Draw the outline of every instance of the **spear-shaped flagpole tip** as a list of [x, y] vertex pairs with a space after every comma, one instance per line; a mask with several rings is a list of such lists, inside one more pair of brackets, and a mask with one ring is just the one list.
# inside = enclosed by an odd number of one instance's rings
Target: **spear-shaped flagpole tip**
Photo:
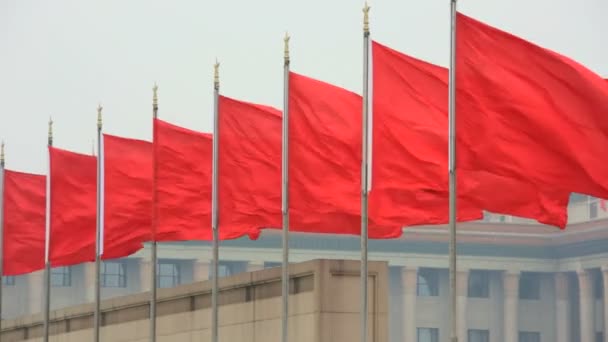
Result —
[[5, 158], [5, 144], [3, 140], [0, 145], [0, 163], [3, 167], [4, 166]]
[[288, 63], [290, 59], [289, 47], [289, 43], [290, 37], [288, 33], [289, 32], [285, 32], [284, 41], [284, 59], [286, 63]]
[[153, 93], [153, 105], [157, 106], [158, 104], [158, 98], [157, 94], [158, 90], [158, 86], [155, 81], [153, 88], [152, 87]]
[[366, 1], [363, 9], [364, 17], [363, 27], [364, 25], [364, 33], [369, 33], [369, 13], [370, 7]]
[[102, 112], [103, 108], [101, 104], [98, 104], [97, 111], [97, 126], [100, 131], [102, 127]]
[[213, 65], [214, 71], [214, 86], [217, 90], [219, 87], [219, 70], [220, 64], [217, 58], [216, 59], [214, 66]]
[[48, 127], [48, 144], [51, 145], [52, 145], [53, 137], [53, 122], [52, 117], [49, 118]]

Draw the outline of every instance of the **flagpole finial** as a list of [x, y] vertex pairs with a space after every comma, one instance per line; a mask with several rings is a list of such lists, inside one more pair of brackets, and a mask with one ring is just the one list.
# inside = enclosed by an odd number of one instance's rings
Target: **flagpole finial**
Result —
[[101, 130], [102, 128], [102, 112], [103, 108], [101, 104], [102, 103], [99, 103], [97, 109], [97, 124], [98, 130]]
[[152, 89], [153, 91], [153, 105], [156, 106], [158, 105], [158, 95], [157, 97], [158, 86], [156, 82], [155, 82]]
[[50, 117], [48, 123], [48, 145], [51, 146], [53, 145], [53, 122], [52, 117]]
[[220, 64], [216, 57], [216, 60], [214, 66], [213, 65], [214, 71], [214, 87], [215, 89], [219, 89], [219, 70]]
[[3, 139], [0, 144], [0, 166], [4, 167], [5, 163], [5, 144]]
[[369, 13], [370, 7], [366, 1], [363, 9], [364, 17], [363, 27], [364, 33], [368, 34], [369, 32]]
[[285, 32], [284, 41], [284, 60], [286, 64], [288, 64], [290, 60], [289, 44], [290, 38], [288, 32]]

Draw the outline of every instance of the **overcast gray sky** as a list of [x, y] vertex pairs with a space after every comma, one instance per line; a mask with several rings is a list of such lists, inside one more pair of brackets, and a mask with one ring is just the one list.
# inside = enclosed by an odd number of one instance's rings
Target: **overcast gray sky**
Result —
[[[287, 29], [291, 35], [292, 70], [357, 91], [361, 89], [362, 51], [361, 25], [363, 1], [350, 0], [228, 0], [214, 1], [180, 0], [106, 0], [102, 1], [68, 0], [1, 0], [0, 8], [0, 136], [7, 144], [7, 166], [12, 169], [44, 173], [46, 162], [46, 134], [48, 117], [53, 116], [56, 146], [89, 154], [95, 134], [97, 102], [103, 103], [105, 131], [109, 133], [144, 139], [151, 139], [151, 88], [155, 80], [159, 85], [160, 118], [200, 131], [212, 131], [212, 65], [216, 57], [221, 61], [221, 91], [227, 96], [282, 107], [282, 38]], [[576, 59], [601, 75], [608, 76], [608, 0], [460, 0], [459, 9], [465, 13]], [[449, 0], [370, 0], [372, 38], [402, 51], [438, 64], [447, 65], [449, 49]]]

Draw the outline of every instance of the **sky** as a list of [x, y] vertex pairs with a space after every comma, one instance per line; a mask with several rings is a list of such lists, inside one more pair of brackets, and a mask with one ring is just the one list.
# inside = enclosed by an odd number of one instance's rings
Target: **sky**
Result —
[[[159, 87], [159, 118], [196, 130], [212, 132], [213, 67], [216, 57], [220, 63], [221, 93], [230, 97], [282, 108], [283, 36], [290, 32], [291, 70], [359, 92], [362, 87], [362, 1], [348, 0], [224, 0], [218, 1], [170, 0], [1, 0], [0, 5], [0, 138], [6, 142], [7, 169], [45, 174], [47, 159], [46, 145], [48, 120], [52, 115], [55, 146], [81, 153], [91, 153], [96, 136], [96, 108], [100, 102], [103, 106], [104, 132], [134, 138], [151, 140], [151, 116], [152, 87], [155, 81]], [[572, 58], [604, 77], [608, 77], [608, 0], [459, 0], [458, 8], [462, 12]], [[447, 67], [449, 59], [450, 0], [369, 0], [371, 38], [403, 52]]]

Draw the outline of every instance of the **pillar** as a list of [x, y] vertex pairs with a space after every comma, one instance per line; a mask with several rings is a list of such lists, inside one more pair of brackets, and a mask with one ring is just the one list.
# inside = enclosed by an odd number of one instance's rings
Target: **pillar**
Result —
[[151, 278], [152, 274], [152, 262], [148, 259], [140, 259], [139, 265], [140, 281], [140, 292], [150, 291], [152, 287], [152, 282]]
[[580, 342], [594, 342], [595, 338], [593, 316], [593, 301], [594, 303], [592, 288], [592, 275], [586, 270], [582, 269], [577, 271], [579, 286], [580, 319]]
[[565, 273], [555, 273], [555, 291], [556, 309], [555, 313], [556, 325], [556, 342], [570, 342], [570, 328], [571, 324], [570, 319], [569, 286], [568, 275]]
[[252, 272], [262, 270], [264, 269], [264, 261], [260, 260], [251, 260], [253, 261], [249, 261], [247, 267], [247, 272]]
[[504, 305], [504, 328], [503, 330], [504, 342], [518, 342], [519, 329], [518, 328], [518, 313], [519, 291], [519, 287], [520, 271], [506, 271], [503, 273]]
[[608, 342], [608, 287], [607, 289], [608, 283], [608, 266], [603, 266], [601, 269], [602, 273], [603, 283], [603, 293], [604, 323], [603, 334], [604, 340], [606, 342]]
[[197, 282], [198, 281], [204, 281], [209, 280], [210, 266], [210, 264], [208, 260], [204, 260], [198, 259], [200, 260], [194, 260], [193, 263], [193, 281]]
[[417, 287], [417, 268], [413, 267], [404, 267], [401, 273], [403, 293], [403, 315], [404, 319], [403, 326], [404, 342], [417, 342], [416, 311]]
[[95, 301], [95, 285], [96, 281], [95, 274], [95, 262], [89, 262], [84, 264], [84, 276], [85, 298], [85, 302], [90, 303]]
[[464, 342], [468, 340], [467, 310], [468, 292], [468, 284], [469, 270], [457, 270], [456, 276], [456, 280], [457, 320], [457, 333], [459, 342]]

